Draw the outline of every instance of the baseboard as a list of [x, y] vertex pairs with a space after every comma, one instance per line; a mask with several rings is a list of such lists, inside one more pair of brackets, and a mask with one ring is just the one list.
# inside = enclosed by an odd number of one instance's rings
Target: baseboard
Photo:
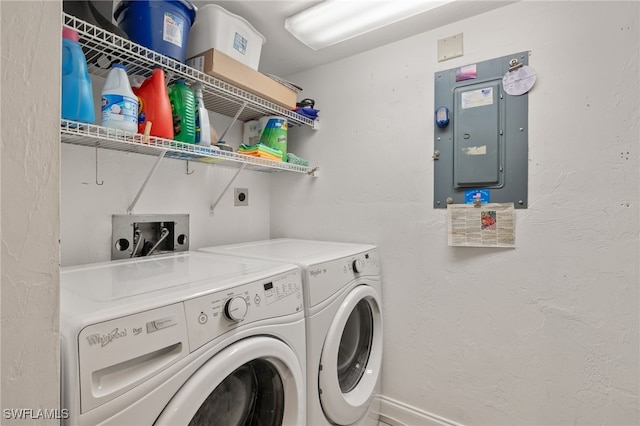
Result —
[[381, 422], [394, 426], [464, 426], [461, 424], [444, 418], [382, 395], [379, 395], [380, 405], [380, 414], [379, 418]]

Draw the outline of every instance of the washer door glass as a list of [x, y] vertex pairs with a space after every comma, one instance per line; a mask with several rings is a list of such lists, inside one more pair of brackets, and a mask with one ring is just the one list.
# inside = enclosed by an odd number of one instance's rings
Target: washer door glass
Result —
[[188, 426], [207, 426], [211, 425], [234, 426], [259, 426], [281, 425], [284, 411], [284, 393], [282, 381], [276, 369], [269, 363], [262, 360], [255, 360], [238, 368], [213, 390], [200, 407]]
[[[202, 364], [196, 363], [197, 369], [180, 386], [157, 418], [154, 426], [199, 425], [242, 426], [300, 425], [305, 423], [305, 390], [304, 374], [301, 363], [296, 352], [281, 340], [265, 336], [256, 336], [243, 339], [230, 345], [217, 353], [213, 346], [211, 357]], [[302, 335], [304, 324], [300, 323], [295, 329]], [[194, 362], [200, 357], [196, 355]]]
[[326, 334], [318, 368], [318, 391], [322, 408], [326, 417], [335, 425], [349, 425], [355, 423], [367, 413], [378, 389], [382, 354], [382, 321], [380, 296], [375, 289], [363, 280], [363, 284], [355, 286], [340, 303]]
[[345, 325], [340, 342], [338, 351], [337, 370], [340, 388], [343, 393], [349, 392], [355, 388], [364, 373], [370, 353], [373, 336], [373, 316], [370, 305], [366, 300], [361, 300], [352, 311]]

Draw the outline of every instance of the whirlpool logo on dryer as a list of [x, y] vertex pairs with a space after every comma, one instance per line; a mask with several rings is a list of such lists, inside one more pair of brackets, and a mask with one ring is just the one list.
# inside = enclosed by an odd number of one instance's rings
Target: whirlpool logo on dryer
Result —
[[311, 276], [315, 278], [316, 277], [324, 273], [326, 273], [326, 269], [322, 269], [319, 268], [315, 269], [310, 269], [309, 272]]
[[116, 328], [110, 332], [105, 334], [101, 334], [97, 333], [92, 335], [87, 336], [87, 339], [90, 346], [93, 346], [98, 344], [102, 347], [104, 347], [111, 343], [113, 340], [127, 336], [127, 330], [125, 329], [120, 330], [119, 328]]

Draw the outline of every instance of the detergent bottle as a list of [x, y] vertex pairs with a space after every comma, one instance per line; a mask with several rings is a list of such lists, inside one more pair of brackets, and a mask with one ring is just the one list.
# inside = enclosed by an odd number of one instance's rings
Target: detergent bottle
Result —
[[196, 142], [195, 138], [196, 126], [196, 107], [195, 96], [192, 90], [188, 87], [183, 79], [179, 79], [169, 88], [169, 98], [172, 110], [174, 131], [174, 140], [182, 142], [194, 144]]
[[88, 73], [86, 58], [79, 43], [79, 34], [74, 30], [67, 27], [63, 27], [62, 65], [61, 98], [62, 102], [61, 109], [61, 117], [64, 119], [88, 123], [93, 123], [95, 119], [95, 114], [92, 89], [92, 83]]
[[195, 92], [197, 109], [196, 124], [196, 143], [205, 146], [210, 146], [212, 142], [211, 137], [211, 127], [209, 115], [207, 110], [205, 107], [203, 97], [203, 83], [195, 83], [192, 87]]
[[174, 139], [174, 132], [171, 103], [170, 103], [166, 86], [165, 74], [162, 69], [156, 67], [153, 71], [151, 76], [143, 81], [140, 87], [133, 87], [133, 93], [138, 97], [138, 133], [144, 134], [147, 123], [151, 122], [150, 135], [163, 138], [170, 139]]
[[125, 68], [122, 64], [115, 63], [109, 72], [102, 93], [102, 112], [101, 117], [103, 126], [127, 131], [134, 133], [138, 131], [138, 100], [131, 88]]

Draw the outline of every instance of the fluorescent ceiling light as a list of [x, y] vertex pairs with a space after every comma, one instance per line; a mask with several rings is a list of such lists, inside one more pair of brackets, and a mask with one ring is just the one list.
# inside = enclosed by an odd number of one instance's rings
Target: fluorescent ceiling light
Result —
[[393, 1], [371, 0], [326, 0], [285, 20], [285, 28], [304, 44], [315, 50], [321, 49], [380, 28], [385, 26], [414, 16], [448, 3], [454, 0], [397, 0]]

